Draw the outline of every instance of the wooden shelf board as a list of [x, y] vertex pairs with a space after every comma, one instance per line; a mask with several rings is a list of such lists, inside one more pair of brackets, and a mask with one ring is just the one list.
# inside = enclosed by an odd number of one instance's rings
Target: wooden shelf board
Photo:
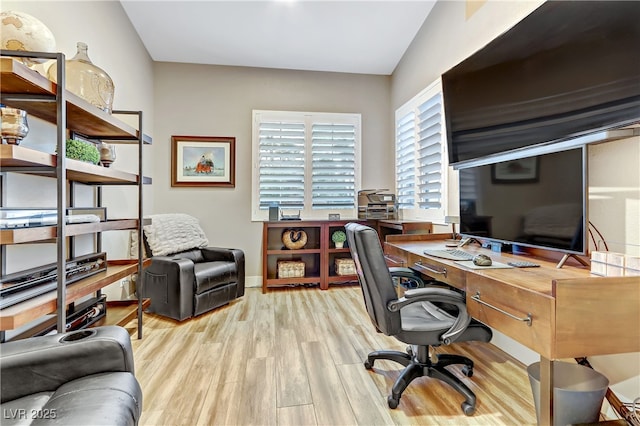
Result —
[[289, 278], [281, 278], [283, 279], [275, 278], [267, 279], [267, 287], [274, 286], [280, 286], [296, 284], [303, 284], [320, 283], [320, 276], [313, 276], [311, 277]]
[[[120, 300], [116, 301], [107, 301], [107, 306], [106, 315], [91, 326], [94, 327], [108, 325], [115, 325], [124, 326], [137, 317], [138, 300]], [[144, 311], [150, 304], [150, 299], [147, 298], [142, 300], [142, 307]]]
[[347, 282], [358, 281], [358, 277], [354, 274], [355, 275], [330, 275], [327, 280], [331, 283], [340, 282]]
[[0, 158], [3, 169], [9, 167], [51, 167], [55, 173], [56, 161], [56, 156], [43, 152], [15, 145], [8, 145], [2, 144], [0, 147]]
[[0, 72], [2, 92], [6, 94], [21, 94], [25, 93], [35, 95], [51, 95], [55, 94], [56, 86], [53, 82], [40, 74], [30, 69], [20, 62], [12, 58], [5, 57], [0, 59]]
[[328, 253], [350, 253], [350, 249], [348, 248], [339, 248], [341, 249], [335, 248], [330, 248], [326, 251], [328, 251]]
[[[0, 330], [11, 330], [26, 324], [31, 321], [55, 311], [57, 307], [57, 291], [51, 291], [49, 292], [10, 307], [0, 310]], [[69, 304], [89, 294], [93, 293], [110, 284], [138, 272], [138, 265], [136, 261], [118, 261], [114, 262], [108, 261], [108, 265], [107, 270], [67, 286], [66, 289], [66, 303]]]
[[[47, 100], [21, 99], [17, 96], [13, 98], [5, 95], [50, 95], [55, 97], [57, 88], [56, 84], [12, 58], [5, 57], [0, 59], [0, 79], [2, 92], [5, 97], [2, 102], [9, 106], [26, 110], [29, 114], [55, 124], [57, 120], [56, 102], [51, 102]], [[117, 118], [103, 111], [71, 92], [65, 90], [66, 102], [67, 124], [69, 130], [73, 131], [92, 138], [106, 138], [122, 140], [138, 140], [139, 132], [135, 129]]]
[[[57, 226], [43, 226], [39, 227], [8, 229], [0, 230], [0, 244], [6, 245], [35, 242], [57, 238]], [[97, 222], [74, 224], [66, 224], [66, 236], [68, 237], [106, 231], [119, 230], [137, 229], [138, 219], [120, 219], [118, 220], [110, 220], [102, 222]]]
[[77, 160], [66, 158], [67, 179], [78, 182], [98, 184], [119, 183], [127, 183], [136, 184], [138, 180], [137, 175], [112, 168], [108, 168]]
[[[13, 145], [0, 145], [0, 161], [4, 170], [9, 172], [11, 167], [21, 168], [20, 172], [35, 175], [55, 177], [57, 158], [56, 154], [50, 154], [24, 147]], [[122, 171], [117, 169], [104, 167], [77, 160], [66, 158], [66, 179], [82, 183], [107, 185], [112, 184], [129, 184], [134, 185], [138, 183], [138, 175]], [[143, 177], [143, 183], [147, 184], [151, 184], [151, 178], [147, 177]], [[33, 168], [33, 170], [21, 169], [26, 167]]]
[[271, 250], [271, 249], [267, 251], [267, 255], [271, 256], [272, 255], [293, 255], [293, 256], [297, 255], [306, 254], [317, 254], [321, 253], [321, 249], [306, 249], [290, 250], [286, 249], [278, 250]]

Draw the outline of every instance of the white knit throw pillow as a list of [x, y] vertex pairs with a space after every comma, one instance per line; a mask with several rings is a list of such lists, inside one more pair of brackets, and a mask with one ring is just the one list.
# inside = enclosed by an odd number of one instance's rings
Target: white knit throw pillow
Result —
[[194, 248], [206, 247], [209, 242], [200, 226], [197, 218], [186, 214], [159, 214], [150, 216], [151, 224], [143, 226], [144, 233], [150, 248], [154, 256], [161, 256], [175, 253]]

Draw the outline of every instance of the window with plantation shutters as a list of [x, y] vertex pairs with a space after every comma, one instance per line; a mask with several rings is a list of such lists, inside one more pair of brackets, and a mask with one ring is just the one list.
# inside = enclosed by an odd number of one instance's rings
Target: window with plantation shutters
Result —
[[263, 220], [267, 218], [269, 205], [277, 205], [282, 209], [300, 210], [304, 218], [313, 219], [326, 218], [328, 212], [339, 212], [345, 217], [355, 217], [357, 213], [357, 195], [360, 179], [360, 114], [286, 112], [274, 111], [254, 111], [253, 130], [253, 181], [252, 220]]
[[442, 220], [445, 214], [446, 176], [446, 164], [442, 97], [440, 81], [436, 81], [396, 111], [396, 192], [398, 203], [398, 208], [403, 210], [403, 217], [419, 219]]

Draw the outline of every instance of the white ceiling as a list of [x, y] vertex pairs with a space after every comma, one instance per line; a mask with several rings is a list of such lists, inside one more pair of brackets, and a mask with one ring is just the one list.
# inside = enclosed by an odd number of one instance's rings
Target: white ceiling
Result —
[[323, 71], [387, 75], [391, 74], [437, 0], [373, 0], [290, 0], [234, 1], [120, 0], [124, 9], [153, 60], [158, 61]]

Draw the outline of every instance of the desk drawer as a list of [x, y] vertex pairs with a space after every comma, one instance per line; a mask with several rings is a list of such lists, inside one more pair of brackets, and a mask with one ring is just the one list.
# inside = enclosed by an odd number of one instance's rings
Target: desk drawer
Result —
[[446, 283], [461, 290], [465, 290], [465, 273], [462, 269], [451, 266], [445, 263], [438, 262], [438, 261], [411, 253], [407, 257], [407, 266], [423, 274], [431, 277], [436, 280]]
[[467, 291], [466, 299], [468, 311], [473, 317], [546, 357], [552, 359], [552, 338], [553, 298], [540, 293], [528, 290], [483, 276], [477, 275], [469, 275], [466, 283]]

